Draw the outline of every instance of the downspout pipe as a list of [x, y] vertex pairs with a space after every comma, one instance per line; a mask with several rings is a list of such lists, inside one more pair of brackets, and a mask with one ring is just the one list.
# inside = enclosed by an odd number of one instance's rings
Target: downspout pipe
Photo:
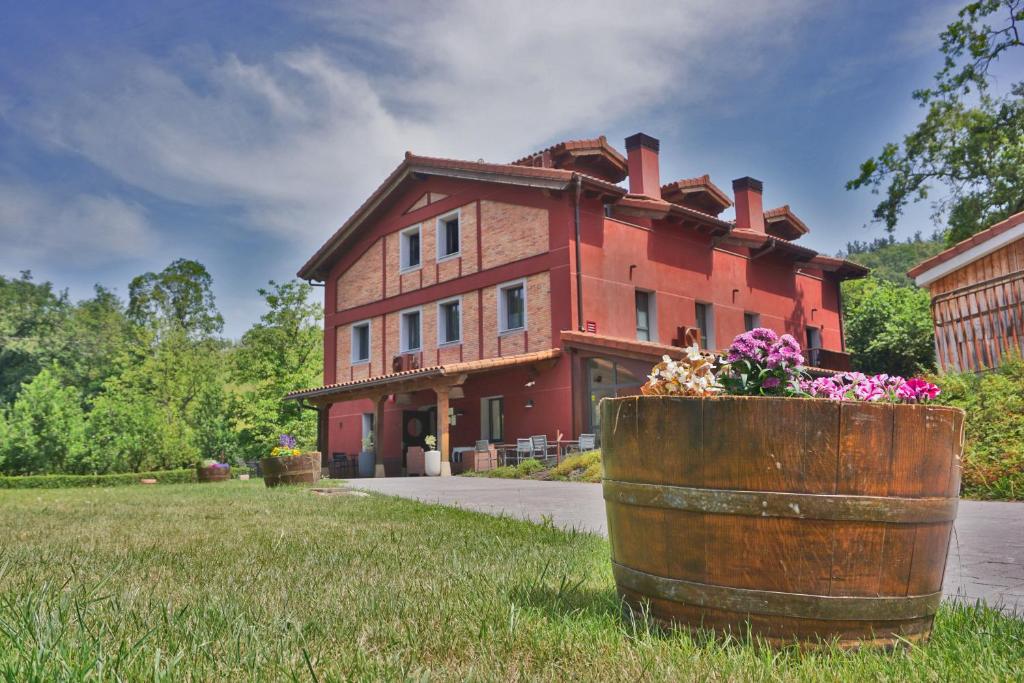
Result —
[[581, 252], [581, 226], [580, 209], [582, 190], [582, 178], [577, 174], [573, 174], [574, 192], [574, 213], [575, 247], [576, 290], [577, 316], [577, 330], [584, 333], [583, 296], [582, 261]]

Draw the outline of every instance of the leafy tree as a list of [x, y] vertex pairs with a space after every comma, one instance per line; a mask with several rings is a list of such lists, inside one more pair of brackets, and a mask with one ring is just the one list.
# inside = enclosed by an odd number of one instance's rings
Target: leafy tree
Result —
[[6, 421], [5, 437], [0, 445], [0, 459], [5, 474], [21, 475], [71, 471], [79, 460], [83, 451], [84, 418], [80, 404], [80, 396], [75, 389], [62, 386], [49, 369], [44, 368], [30, 381], [22, 385]]
[[94, 401], [86, 429], [87, 447], [80, 462], [79, 471], [84, 473], [133, 472], [164, 469], [191, 463], [190, 456], [179, 444], [176, 418], [151, 395], [115, 382], [106, 386], [104, 390]]
[[240, 446], [249, 458], [261, 457], [279, 433], [293, 434], [304, 447], [314, 446], [317, 425], [315, 412], [303, 408], [293, 401], [282, 401], [284, 394], [295, 389], [318, 385], [322, 382], [323, 356], [322, 330], [319, 323], [322, 317], [322, 310], [319, 304], [310, 301], [311, 287], [299, 281], [280, 283], [270, 281], [269, 288], [258, 290], [268, 307], [258, 323], [243, 335], [235, 354], [234, 377], [240, 388], [241, 399], [238, 408]]
[[23, 271], [18, 279], [0, 277], [0, 404], [12, 402], [24, 382], [28, 381], [52, 360], [52, 337], [68, 313], [67, 293], [55, 293], [50, 283], [35, 284], [29, 271]]
[[212, 290], [212, 278], [204, 266], [196, 260], [177, 259], [159, 273], [148, 272], [133, 279], [130, 284], [128, 314], [135, 323], [159, 330], [172, 326], [180, 327], [192, 338], [210, 337], [222, 331], [223, 319], [217, 310]]
[[934, 337], [929, 294], [924, 289], [896, 285], [888, 281], [870, 276], [864, 279], [846, 282], [843, 286], [843, 307], [846, 342], [855, 369], [869, 373], [883, 372], [909, 376], [934, 368]]
[[114, 293], [100, 285], [95, 285], [93, 298], [79, 302], [69, 309], [67, 317], [54, 333], [54, 370], [63, 384], [79, 388], [86, 399], [98, 393], [107, 379], [117, 376], [131, 361], [131, 347], [137, 341], [135, 328], [127, 317], [124, 304]]
[[879, 155], [862, 163], [859, 176], [847, 182], [847, 189], [869, 188], [874, 194], [884, 190], [885, 195], [872, 214], [892, 232], [908, 203], [925, 200], [934, 184], [941, 185], [949, 195], [935, 204], [935, 219], [948, 221], [947, 244], [955, 243], [1024, 208], [1024, 82], [1013, 84], [1004, 97], [989, 92], [989, 68], [1009, 49], [1021, 46], [1020, 24], [1024, 24], [1024, 0], [986, 0], [968, 3], [940, 36], [945, 65], [936, 75], [933, 87], [916, 91], [912, 96], [927, 110], [923, 122], [899, 144], [886, 144]]
[[845, 252], [841, 256], [871, 269], [871, 276], [907, 287], [914, 283], [905, 273], [914, 265], [940, 252], [945, 247], [941, 234], [937, 233], [924, 240], [919, 233], [904, 241], [897, 241], [893, 235], [877, 238], [870, 242], [855, 241], [847, 244]]

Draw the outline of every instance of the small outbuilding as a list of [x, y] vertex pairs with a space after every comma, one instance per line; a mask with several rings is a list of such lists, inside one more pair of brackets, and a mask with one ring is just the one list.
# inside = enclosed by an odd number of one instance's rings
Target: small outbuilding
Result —
[[1008, 357], [1024, 354], [1024, 212], [1020, 212], [928, 259], [908, 271], [918, 286], [929, 288], [935, 331], [936, 358], [941, 371], [981, 371], [997, 367]]

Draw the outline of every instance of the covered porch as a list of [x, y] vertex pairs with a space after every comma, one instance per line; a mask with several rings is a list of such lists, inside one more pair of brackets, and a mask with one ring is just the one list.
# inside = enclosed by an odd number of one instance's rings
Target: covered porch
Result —
[[572, 439], [571, 374], [569, 364], [558, 348], [540, 351], [408, 370], [290, 393], [287, 397], [319, 411], [318, 444], [326, 459], [351, 457], [362, 450], [361, 443], [366, 434], [373, 434], [374, 477], [405, 475], [409, 448], [424, 448], [426, 435], [436, 435], [436, 448], [441, 454], [442, 476], [452, 472], [452, 459], [484, 440], [502, 449], [522, 437], [545, 434], [553, 445], [559, 437]]

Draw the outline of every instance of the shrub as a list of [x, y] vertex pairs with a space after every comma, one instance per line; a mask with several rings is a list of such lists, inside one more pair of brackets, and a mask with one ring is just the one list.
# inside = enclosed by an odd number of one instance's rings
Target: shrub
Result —
[[599, 482], [603, 476], [603, 470], [600, 450], [595, 450], [573, 455], [562, 460], [557, 466], [552, 469], [552, 478], [558, 478], [580, 480], [590, 482]]
[[26, 476], [0, 476], [0, 489], [69, 488], [100, 486], [116, 486], [137, 485], [143, 477], [157, 479], [158, 484], [187, 483], [196, 481], [196, 472], [194, 468], [185, 469], [131, 473], [91, 475], [57, 474]]
[[942, 403], [964, 409], [966, 413], [965, 434], [965, 450], [962, 465], [962, 491], [966, 496], [982, 498], [1024, 499], [1024, 362], [1018, 359], [1006, 363], [999, 369], [980, 375], [969, 373], [944, 375], [936, 379], [943, 391], [939, 398]]
[[55, 472], [76, 471], [84, 451], [83, 442], [84, 418], [80, 405], [80, 397], [76, 389], [63, 387], [49, 369], [43, 369], [30, 381], [23, 384], [11, 409], [2, 432], [4, 437], [0, 445], [0, 463], [5, 474], [26, 475]]

